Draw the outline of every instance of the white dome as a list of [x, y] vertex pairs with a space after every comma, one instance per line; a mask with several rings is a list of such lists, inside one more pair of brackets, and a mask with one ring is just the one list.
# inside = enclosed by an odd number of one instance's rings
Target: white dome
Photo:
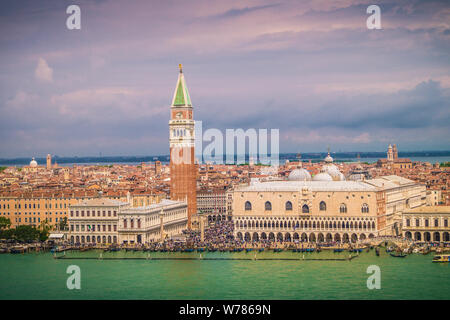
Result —
[[291, 181], [311, 181], [311, 176], [309, 172], [306, 169], [300, 168], [292, 170], [288, 176], [288, 180]]
[[331, 163], [326, 163], [322, 168], [321, 172], [325, 172], [329, 174], [335, 182], [336, 181], [343, 181], [345, 180], [345, 176], [342, 174], [337, 166]]
[[312, 180], [315, 181], [333, 181], [333, 178], [326, 172], [322, 172], [314, 176]]
[[37, 167], [38, 164], [37, 163], [35, 160], [34, 156], [32, 159], [33, 160], [31, 160], [29, 165], [32, 167]]

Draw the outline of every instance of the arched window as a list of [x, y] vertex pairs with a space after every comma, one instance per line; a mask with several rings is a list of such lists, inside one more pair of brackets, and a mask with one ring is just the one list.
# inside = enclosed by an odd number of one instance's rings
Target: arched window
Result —
[[302, 213], [309, 213], [309, 209], [308, 204], [307, 206], [306, 204], [302, 206]]
[[369, 213], [369, 206], [365, 203], [364, 203], [361, 208], [361, 212], [364, 213]]
[[326, 211], [326, 203], [323, 201], [321, 201], [319, 205], [320, 212], [321, 211]]
[[342, 203], [340, 206], [340, 213], [347, 213], [347, 208], [346, 204]]
[[253, 209], [252, 208], [251, 202], [247, 201], [245, 203], [245, 211], [249, 211]]
[[272, 207], [271, 202], [267, 201], [265, 203], [265, 210], [267, 211], [271, 211], [272, 209]]
[[287, 201], [285, 207], [286, 211], [292, 211], [292, 203], [289, 201]]

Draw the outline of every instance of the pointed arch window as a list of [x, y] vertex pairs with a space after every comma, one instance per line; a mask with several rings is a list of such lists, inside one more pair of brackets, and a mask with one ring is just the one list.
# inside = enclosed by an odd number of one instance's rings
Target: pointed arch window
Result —
[[252, 206], [251, 202], [247, 201], [245, 203], [245, 211], [249, 211], [252, 210]]
[[340, 213], [347, 213], [347, 208], [346, 204], [342, 203], [340, 206]]
[[302, 206], [302, 213], [309, 213], [309, 206], [305, 204], [305, 205]]
[[272, 210], [272, 206], [270, 201], [266, 201], [265, 204], [265, 209], [266, 211], [270, 211]]
[[292, 211], [292, 203], [289, 201], [287, 201], [285, 205], [285, 210], [288, 211]]
[[320, 212], [321, 211], [326, 211], [326, 203], [323, 201], [321, 201], [319, 205]]
[[369, 213], [369, 206], [365, 203], [364, 203], [361, 208], [361, 212], [364, 213]]

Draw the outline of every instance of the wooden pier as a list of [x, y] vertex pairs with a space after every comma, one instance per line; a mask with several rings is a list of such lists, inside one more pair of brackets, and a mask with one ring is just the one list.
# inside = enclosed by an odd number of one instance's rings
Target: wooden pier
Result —
[[256, 256], [252, 258], [222, 257], [156, 257], [147, 256], [143, 257], [105, 257], [101, 255], [97, 257], [82, 257], [78, 256], [70, 257], [66, 255], [62, 255], [58, 256], [54, 255], [54, 259], [71, 260], [153, 260], [155, 261], [172, 260], [186, 261], [199, 260], [211, 261], [218, 260], [249, 261], [350, 261], [359, 256], [357, 255], [350, 256], [346, 258], [281, 258], [277, 257], [271, 258], [257, 258]]

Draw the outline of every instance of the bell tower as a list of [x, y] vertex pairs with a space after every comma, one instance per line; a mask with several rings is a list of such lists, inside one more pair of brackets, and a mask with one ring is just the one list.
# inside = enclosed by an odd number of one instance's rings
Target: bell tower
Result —
[[171, 115], [169, 123], [170, 159], [170, 193], [171, 199], [176, 200], [187, 201], [188, 207], [188, 228], [191, 229], [191, 216], [197, 213], [196, 194], [196, 188], [197, 168], [195, 162], [195, 155], [194, 148], [195, 144], [193, 110], [188, 90], [186, 84], [181, 64], [180, 63], [178, 79], [172, 101], [171, 110]]

